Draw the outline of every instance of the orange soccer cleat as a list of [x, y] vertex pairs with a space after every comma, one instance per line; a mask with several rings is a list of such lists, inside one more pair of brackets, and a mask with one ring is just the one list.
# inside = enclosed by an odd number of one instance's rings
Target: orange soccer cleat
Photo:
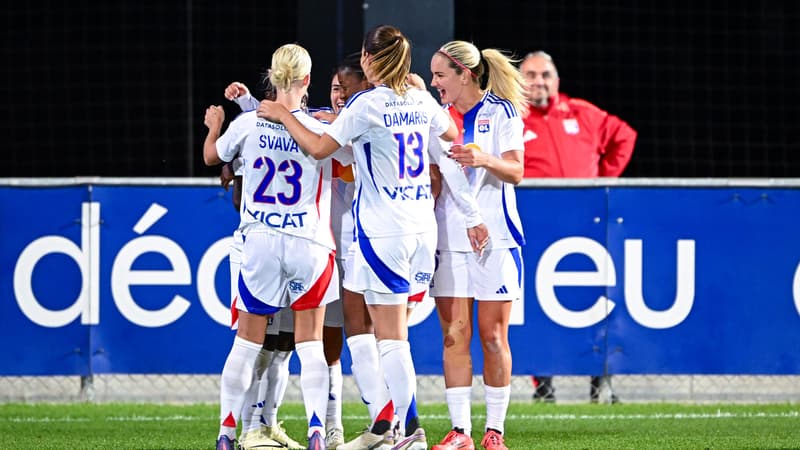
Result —
[[433, 446], [430, 450], [474, 450], [474, 444], [471, 437], [454, 429], [449, 432], [440, 443]]

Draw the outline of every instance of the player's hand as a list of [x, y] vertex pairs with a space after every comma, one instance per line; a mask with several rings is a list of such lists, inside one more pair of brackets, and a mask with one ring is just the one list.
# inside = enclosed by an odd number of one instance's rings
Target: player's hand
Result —
[[406, 82], [408, 85], [418, 89], [425, 90], [426, 88], [425, 82], [421, 76], [415, 73], [409, 73], [406, 78]]
[[482, 223], [474, 227], [467, 229], [468, 237], [472, 247], [473, 251], [477, 253], [481, 256], [483, 256], [484, 250], [487, 246], [489, 242], [489, 233], [488, 229], [484, 223]]
[[237, 98], [241, 96], [249, 94], [249, 90], [246, 85], [240, 82], [233, 82], [225, 88], [224, 94], [225, 98], [232, 101]]
[[204, 120], [204, 124], [210, 129], [214, 130], [214, 129], [218, 130], [222, 128], [222, 124], [224, 121], [225, 115], [224, 111], [222, 107], [218, 105], [211, 105], [206, 109]]
[[456, 160], [462, 167], [484, 167], [487, 163], [488, 155], [482, 151], [478, 144], [470, 143], [465, 145], [455, 144], [450, 147], [450, 152], [448, 156], [452, 159]]
[[322, 111], [315, 111], [312, 115], [315, 119], [323, 121], [330, 123], [333, 123], [337, 116], [335, 113], [330, 112], [320, 110]]
[[228, 191], [230, 183], [234, 180], [235, 176], [231, 164], [223, 164], [220, 176], [220, 182], [222, 187], [227, 191]]
[[282, 105], [273, 101], [266, 100], [262, 100], [257, 109], [257, 116], [272, 122], [281, 123], [281, 117], [285, 114], [290, 112]]

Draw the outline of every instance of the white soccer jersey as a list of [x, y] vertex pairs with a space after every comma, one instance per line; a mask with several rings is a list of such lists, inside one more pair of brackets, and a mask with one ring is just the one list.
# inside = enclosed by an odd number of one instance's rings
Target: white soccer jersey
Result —
[[353, 95], [327, 132], [332, 138], [342, 145], [352, 141], [356, 165], [354, 213], [358, 236], [368, 238], [407, 235], [436, 229], [429, 171], [428, 137], [432, 134], [441, 135], [449, 128], [449, 119], [444, 111], [427, 91], [412, 89], [403, 96], [399, 96], [387, 86], [379, 86]]
[[[330, 225], [330, 201], [331, 163], [330, 159], [318, 161], [302, 151], [283, 125], [274, 123], [258, 118], [255, 111], [249, 111], [238, 116], [216, 143], [218, 155], [224, 161], [229, 161], [240, 154], [243, 162], [243, 185], [241, 215], [243, 234], [271, 230], [312, 240], [331, 249], [335, 249]], [[324, 133], [327, 126], [299, 110], [292, 112], [305, 127], [318, 134]]]
[[338, 178], [332, 179], [331, 212], [331, 224], [337, 249], [337, 259], [344, 259], [347, 254], [349, 248], [354, 242], [354, 233], [352, 213], [352, 206], [355, 186], [355, 182], [346, 182]]
[[[511, 150], [523, 150], [523, 123], [514, 106], [509, 102], [491, 93], [486, 93], [479, 102], [463, 116], [450, 105], [445, 107], [459, 126], [460, 132], [456, 142], [465, 144], [472, 143], [479, 145], [482, 150], [500, 158], [503, 152]], [[502, 181], [483, 168], [464, 168], [490, 235], [489, 248], [512, 248], [524, 245], [524, 236], [516, 204], [514, 185]], [[466, 227], [464, 217], [459, 211], [446, 181], [436, 203], [436, 216], [439, 229], [437, 249], [441, 250], [458, 251], [472, 251], [465, 232]]]

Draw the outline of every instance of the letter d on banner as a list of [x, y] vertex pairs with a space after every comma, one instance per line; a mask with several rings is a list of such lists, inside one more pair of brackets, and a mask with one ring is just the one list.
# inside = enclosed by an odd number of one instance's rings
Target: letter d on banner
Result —
[[[99, 323], [99, 230], [100, 204], [96, 202], [82, 203], [81, 230], [81, 247], [65, 237], [51, 235], [42, 237], [30, 243], [21, 253], [16, 264], [13, 279], [15, 297], [22, 312], [33, 322], [41, 326], [54, 328], [67, 325], [80, 315], [82, 325], [95, 325]], [[34, 269], [42, 257], [52, 253], [62, 253], [73, 259], [79, 267], [82, 279], [80, 292], [75, 302], [70, 306], [62, 310], [54, 311], [42, 307], [33, 291], [32, 280]]]

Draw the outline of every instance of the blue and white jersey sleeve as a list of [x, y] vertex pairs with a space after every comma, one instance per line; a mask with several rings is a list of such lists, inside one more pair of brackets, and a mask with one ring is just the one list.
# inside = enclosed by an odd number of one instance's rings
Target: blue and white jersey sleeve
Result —
[[250, 131], [250, 125], [256, 116], [254, 110], [253, 112], [241, 114], [231, 121], [225, 132], [217, 139], [216, 144], [217, 153], [220, 159], [225, 162], [230, 162], [239, 155]]
[[435, 111], [432, 115], [431, 120], [431, 135], [434, 136], [439, 137], [449, 129], [450, 123], [450, 118], [447, 113], [436, 101], [433, 97], [428, 94], [430, 100]]
[[332, 157], [338, 161], [341, 165], [346, 167], [355, 162], [352, 147], [351, 145], [344, 145], [338, 150], [333, 153]]
[[[517, 208], [514, 184], [504, 182], [489, 173], [484, 169], [479, 169], [480, 175], [476, 180], [473, 189], [487, 223], [491, 237], [490, 248], [514, 248], [525, 244], [522, 226]], [[475, 125], [475, 140], [482, 148], [500, 159], [505, 152], [514, 150], [523, 151], [523, 122], [516, 110], [508, 101], [489, 93], [484, 96], [483, 104], [489, 115], [477, 114]]]
[[356, 106], [350, 107], [354, 102], [352, 102], [364, 93], [370, 91], [362, 91], [351, 98], [348, 102], [346, 107], [341, 110], [337, 118], [329, 127], [325, 132], [330, 136], [342, 147], [346, 145], [352, 140], [366, 133], [368, 129], [369, 122], [367, 119], [367, 105], [363, 101], [357, 102]]
[[259, 105], [259, 101], [253, 97], [249, 92], [232, 100], [240, 107], [240, 109], [244, 112], [255, 110]]
[[480, 212], [478, 204], [467, 179], [458, 163], [447, 156], [444, 149], [448, 147], [449, 143], [440, 138], [432, 136], [430, 142], [430, 151], [432, 164], [438, 165], [442, 178], [442, 189], [452, 193], [452, 198], [453, 202], [461, 216], [460, 218], [466, 228], [471, 228], [484, 222]]

